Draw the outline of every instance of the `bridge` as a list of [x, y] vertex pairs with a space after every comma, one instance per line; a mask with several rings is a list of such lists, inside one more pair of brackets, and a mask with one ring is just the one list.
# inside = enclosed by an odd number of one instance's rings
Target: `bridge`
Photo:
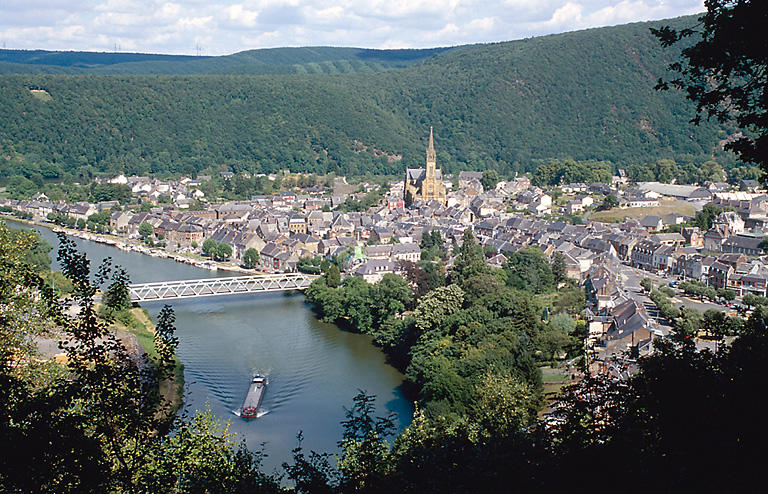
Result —
[[212, 296], [253, 293], [260, 293], [306, 289], [317, 276], [300, 273], [286, 273], [282, 274], [271, 274], [186, 280], [132, 284], [128, 286], [130, 297], [133, 302], [154, 301]]

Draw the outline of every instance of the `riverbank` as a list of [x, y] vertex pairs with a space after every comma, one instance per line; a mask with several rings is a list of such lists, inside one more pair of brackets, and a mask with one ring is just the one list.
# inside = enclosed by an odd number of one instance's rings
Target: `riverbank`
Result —
[[[147, 309], [137, 307], [117, 313], [110, 327], [117, 331], [132, 335], [141, 349], [132, 348], [126, 344], [126, 347], [132, 355], [140, 361], [145, 354], [150, 364], [158, 359], [158, 354], [155, 343], [155, 326]], [[159, 383], [159, 392], [166, 402], [170, 404], [169, 416], [173, 416], [183, 406], [184, 384], [184, 366], [176, 356], [173, 377], [164, 380]]]
[[104, 233], [96, 233], [65, 227], [51, 223], [19, 218], [7, 213], [0, 213], [0, 217], [19, 223], [46, 228], [56, 233], [61, 233], [82, 239], [112, 246], [126, 252], [134, 252], [152, 257], [167, 259], [205, 269], [213, 271], [221, 270], [251, 274], [258, 274], [255, 270], [246, 268], [230, 262], [221, 262], [185, 253], [167, 251], [163, 249], [149, 247], [137, 240], [117, 235]]

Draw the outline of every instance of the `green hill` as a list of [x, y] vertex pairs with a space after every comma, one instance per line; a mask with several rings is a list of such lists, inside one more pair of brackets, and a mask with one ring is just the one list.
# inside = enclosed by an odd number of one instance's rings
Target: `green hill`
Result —
[[[654, 91], [652, 87], [676, 52], [664, 53], [647, 29], [654, 24], [692, 25], [692, 17], [666, 21], [610, 27], [495, 44], [466, 46], [438, 52], [316, 48], [259, 50], [221, 57], [183, 61], [143, 60], [102, 65], [98, 70], [119, 72], [129, 66], [145, 75], [94, 75], [93, 70], [59, 65], [59, 70], [90, 70], [85, 74], [8, 74], [0, 77], [0, 146], [6, 156], [17, 153], [27, 156], [20, 168], [14, 160], [0, 160], [0, 177], [21, 173], [53, 178], [62, 172], [190, 173], [221, 164], [231, 169], [269, 172], [280, 169], [351, 174], [400, 172], [404, 166], [421, 163], [429, 125], [434, 125], [440, 165], [447, 170], [496, 168], [503, 173], [533, 169], [540, 160], [569, 157], [580, 160], [609, 160], [615, 164], [646, 163], [662, 158], [699, 162], [720, 154], [719, 143], [729, 131], [709, 122], [697, 128], [688, 123], [694, 110], [680, 93]], [[177, 65], [199, 64], [196, 75], [146, 75], [152, 72], [174, 72]], [[267, 75], [216, 75], [234, 68], [242, 72], [272, 71]], [[29, 89], [46, 90], [45, 98]]]

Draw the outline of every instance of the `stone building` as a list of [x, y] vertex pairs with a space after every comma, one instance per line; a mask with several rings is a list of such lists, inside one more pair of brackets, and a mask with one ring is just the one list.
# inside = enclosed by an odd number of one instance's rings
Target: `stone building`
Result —
[[407, 207], [417, 201], [427, 201], [434, 200], [444, 205], [446, 204], [446, 189], [442, 182], [442, 174], [441, 169], [436, 169], [436, 154], [434, 146], [433, 132], [431, 127], [428, 147], [426, 151], [426, 169], [422, 168], [414, 169], [407, 168], [406, 173], [404, 187], [404, 200]]

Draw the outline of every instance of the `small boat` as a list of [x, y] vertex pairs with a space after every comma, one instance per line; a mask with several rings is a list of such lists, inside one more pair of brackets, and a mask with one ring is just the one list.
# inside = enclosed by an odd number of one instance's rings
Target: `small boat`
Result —
[[263, 398], [267, 383], [267, 377], [260, 375], [255, 375], [252, 380], [242, 406], [240, 416], [243, 418], [256, 418]]

